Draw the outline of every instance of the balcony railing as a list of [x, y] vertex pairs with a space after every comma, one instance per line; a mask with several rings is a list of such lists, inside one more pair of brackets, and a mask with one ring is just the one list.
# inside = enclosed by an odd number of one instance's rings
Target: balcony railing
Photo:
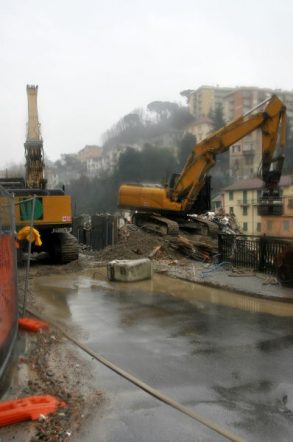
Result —
[[242, 153], [247, 156], [251, 156], [255, 155], [255, 150], [253, 149], [244, 149], [243, 148]]
[[253, 199], [247, 200], [249, 199], [245, 199], [241, 200], [237, 200], [237, 205], [242, 206], [258, 205], [259, 203], [259, 199]]

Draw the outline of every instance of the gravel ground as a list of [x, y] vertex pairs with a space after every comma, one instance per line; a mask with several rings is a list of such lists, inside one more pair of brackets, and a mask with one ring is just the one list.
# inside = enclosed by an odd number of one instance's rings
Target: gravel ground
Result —
[[[38, 421], [21, 423], [0, 429], [0, 441], [28, 442], [47, 441], [68, 442], [72, 435], [77, 433], [81, 425], [85, 423], [92, 413], [99, 409], [105, 400], [105, 394], [97, 388], [91, 375], [90, 358], [80, 351], [57, 330], [50, 326], [47, 330], [36, 333], [20, 331], [15, 353], [13, 366], [9, 374], [10, 378], [7, 382], [9, 385], [2, 397], [2, 401], [37, 395], [52, 395], [66, 402], [67, 406], [50, 415], [43, 417]], [[81, 264], [75, 262], [65, 266], [31, 265], [30, 280], [37, 276], [74, 272], [82, 268]], [[25, 268], [19, 270], [20, 299], [23, 285]], [[34, 307], [34, 293], [30, 291], [28, 298], [28, 308]]]

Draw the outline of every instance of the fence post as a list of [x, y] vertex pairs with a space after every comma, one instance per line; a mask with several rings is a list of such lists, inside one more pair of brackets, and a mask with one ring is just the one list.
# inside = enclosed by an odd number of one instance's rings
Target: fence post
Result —
[[266, 267], [266, 263], [267, 247], [267, 238], [265, 234], [260, 238], [259, 245], [259, 271], [264, 271]]
[[221, 234], [218, 234], [218, 249], [219, 263], [223, 262], [223, 239]]

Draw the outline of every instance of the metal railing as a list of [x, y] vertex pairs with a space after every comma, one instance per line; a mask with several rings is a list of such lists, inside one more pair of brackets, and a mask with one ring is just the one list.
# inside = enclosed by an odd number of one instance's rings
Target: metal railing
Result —
[[113, 245], [117, 242], [118, 232], [118, 218], [115, 216], [107, 214], [101, 215], [94, 215], [90, 217], [86, 217], [86, 223], [84, 216], [78, 217], [73, 219], [73, 233], [81, 244], [87, 245], [96, 250], [100, 250], [104, 248], [109, 245]]
[[254, 270], [271, 274], [276, 274], [280, 257], [284, 254], [288, 247], [290, 239], [264, 236], [238, 235], [219, 234], [218, 239], [220, 262], [226, 261], [231, 262], [232, 266], [239, 267], [252, 268]]

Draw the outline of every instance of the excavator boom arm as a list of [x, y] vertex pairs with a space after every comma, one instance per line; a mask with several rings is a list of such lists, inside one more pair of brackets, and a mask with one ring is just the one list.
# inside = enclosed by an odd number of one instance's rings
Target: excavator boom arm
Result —
[[[262, 168], [263, 170], [262, 177], [266, 185], [270, 179], [270, 175], [268, 172], [274, 160], [274, 156], [280, 124], [281, 124], [281, 146], [285, 145], [285, 105], [275, 96], [273, 96], [257, 107], [266, 105], [264, 111], [253, 113], [256, 109], [230, 123], [195, 146], [187, 161], [185, 166], [170, 194], [171, 201], [181, 201], [183, 211], [188, 211], [192, 206], [204, 184], [205, 177], [207, 173], [216, 163], [216, 155], [227, 151], [229, 147], [252, 132], [257, 129], [261, 129], [262, 133]], [[282, 165], [282, 156], [279, 157], [278, 168], [281, 169]]]
[[28, 111], [27, 133], [25, 145], [26, 171], [26, 187], [31, 188], [45, 188], [46, 184], [46, 180], [44, 178], [44, 162], [43, 141], [41, 136], [40, 125], [38, 117], [37, 98], [38, 86], [31, 86], [27, 85]]

